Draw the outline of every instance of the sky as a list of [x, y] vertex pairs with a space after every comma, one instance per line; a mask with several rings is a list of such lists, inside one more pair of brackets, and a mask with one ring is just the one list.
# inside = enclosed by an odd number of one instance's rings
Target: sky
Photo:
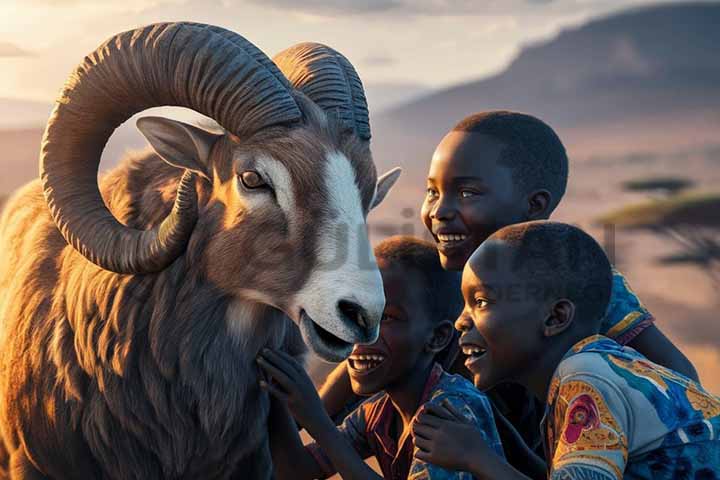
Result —
[[564, 28], [571, 28], [593, 17], [635, 6], [667, 2], [652, 0], [307, 0], [129, 0], [106, 2], [83, 0], [0, 0], [0, 97], [50, 102], [55, 98], [69, 73], [84, 56], [113, 34], [154, 22], [188, 20], [218, 25], [242, 34], [270, 56], [300, 41], [315, 41], [328, 44], [345, 54], [355, 66], [366, 85], [390, 85], [402, 94], [403, 88], [410, 92], [422, 88], [440, 88], [486, 76], [503, 69], [523, 45], [548, 38]]

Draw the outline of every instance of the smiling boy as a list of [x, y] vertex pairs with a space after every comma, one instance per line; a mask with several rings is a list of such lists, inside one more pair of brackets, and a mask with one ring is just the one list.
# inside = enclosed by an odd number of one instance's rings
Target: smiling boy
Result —
[[[442, 269], [434, 245], [408, 237], [394, 237], [379, 244], [375, 250], [384, 285], [386, 304], [378, 340], [371, 345], [355, 346], [346, 366], [353, 391], [359, 395], [373, 395], [347, 416], [339, 428], [330, 420], [312, 384], [300, 365], [289, 357], [272, 351], [264, 353], [258, 360], [261, 367], [274, 381], [261, 383], [276, 399], [270, 418], [271, 446], [277, 479], [325, 478], [339, 472], [345, 480], [357, 478], [379, 478], [362, 460], [375, 455], [386, 479], [470, 479], [467, 473], [451, 471], [414, 458], [410, 424], [421, 405], [450, 404], [470, 423], [499, 456], [502, 452], [488, 399], [467, 380], [457, 375], [449, 375], [436, 363], [437, 355], [445, 349], [453, 337], [452, 321], [462, 309], [459, 275]], [[290, 412], [318, 443], [303, 447], [294, 423], [289, 418]]]
[[[568, 159], [562, 142], [550, 126], [531, 115], [506, 111], [491, 111], [473, 114], [459, 122], [442, 140], [434, 152], [427, 179], [427, 192], [421, 212], [423, 223], [436, 241], [441, 260], [446, 269], [460, 271], [474, 250], [494, 232], [505, 226], [526, 221], [548, 219], [565, 194], [568, 177]], [[614, 269], [611, 298], [600, 332], [639, 351], [655, 362], [697, 379], [697, 374], [689, 361], [655, 325], [653, 317], [643, 306], [620, 273]]]
[[[489, 111], [471, 115], [459, 122], [442, 140], [434, 152], [427, 177], [427, 193], [422, 206], [421, 219], [436, 242], [443, 268], [460, 272], [474, 250], [494, 232], [505, 226], [525, 221], [548, 219], [565, 195], [568, 178], [568, 159], [562, 142], [550, 126], [535, 117], [517, 112]], [[697, 374], [692, 364], [657, 327], [652, 316], [630, 288], [621, 273], [614, 269], [611, 299], [600, 329], [601, 333], [636, 349], [651, 360], [697, 380]], [[504, 385], [490, 393], [494, 403], [532, 445], [534, 449], [539, 448], [539, 439], [534, 426], [539, 422], [538, 408], [528, 401], [523, 401], [523, 392], [510, 385]], [[327, 409], [334, 414], [351, 401], [346, 370], [342, 365], [331, 373], [321, 391]], [[465, 374], [460, 360], [451, 367], [450, 372]]]
[[[502, 382], [513, 381], [522, 385], [547, 404], [543, 427], [549, 478], [613, 480], [626, 479], [720, 479], [720, 400], [704, 391], [697, 382], [648, 360], [636, 351], [598, 334], [612, 291], [612, 269], [601, 247], [588, 235], [576, 227], [555, 222], [539, 221], [510, 226], [497, 231], [474, 252], [464, 269], [462, 285], [465, 307], [455, 326], [463, 332], [459, 343], [470, 353], [465, 365], [474, 374], [477, 387], [484, 391]], [[447, 409], [429, 406], [418, 417], [414, 429], [418, 458], [451, 468], [462, 468], [483, 479], [528, 479], [488, 449], [472, 427]]]

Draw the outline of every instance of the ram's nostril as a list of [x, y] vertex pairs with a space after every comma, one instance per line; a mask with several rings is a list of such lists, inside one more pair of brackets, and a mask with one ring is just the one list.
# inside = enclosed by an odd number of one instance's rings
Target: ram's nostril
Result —
[[364, 309], [356, 303], [348, 300], [340, 300], [338, 303], [338, 308], [342, 316], [346, 317], [350, 320], [355, 322], [362, 328], [368, 328], [368, 324], [367, 315]]

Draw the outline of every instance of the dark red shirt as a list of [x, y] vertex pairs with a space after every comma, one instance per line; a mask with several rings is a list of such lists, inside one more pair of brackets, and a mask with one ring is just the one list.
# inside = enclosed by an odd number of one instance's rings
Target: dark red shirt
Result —
[[[449, 479], [470, 478], [468, 474], [448, 471], [437, 466], [428, 464], [414, 458], [414, 443], [409, 429], [398, 440], [393, 433], [393, 426], [398, 422], [397, 413], [387, 393], [381, 392], [364, 401], [356, 410], [346, 417], [339, 429], [362, 458], [376, 457], [384, 478], [393, 480], [418, 479]], [[486, 396], [474, 388], [472, 384], [461, 376], [446, 374], [439, 364], [435, 364], [426, 382], [419, 405], [440, 402], [445, 399], [449, 401], [484, 433], [489, 445], [493, 446], [502, 456], [502, 449], [495, 426], [489, 401]], [[326, 478], [333, 475], [337, 471], [317, 443], [305, 446], [319, 464]]]

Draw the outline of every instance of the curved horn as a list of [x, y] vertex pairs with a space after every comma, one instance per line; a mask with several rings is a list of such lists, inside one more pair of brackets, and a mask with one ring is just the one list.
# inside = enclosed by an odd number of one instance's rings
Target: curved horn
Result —
[[221, 28], [193, 23], [161, 23], [115, 35], [86, 57], [71, 75], [57, 101], [46, 128], [41, 148], [40, 171], [45, 197], [55, 223], [67, 242], [89, 260], [103, 268], [120, 273], [146, 273], [162, 270], [184, 251], [197, 219], [197, 202], [193, 174], [187, 171], [180, 182], [173, 211], [157, 228], [145, 231], [128, 228], [117, 221], [102, 201], [97, 182], [98, 165], [103, 148], [113, 131], [133, 114], [151, 107], [168, 105], [187, 107], [214, 119], [227, 130], [241, 137], [271, 125], [299, 121], [301, 113], [291, 94], [288, 82], [273, 63], [256, 47], [239, 35]]
[[273, 60], [290, 82], [294, 88], [302, 92], [325, 111], [335, 112], [344, 128], [348, 130], [354, 130], [358, 137], [366, 141], [371, 138], [367, 101], [361, 80], [353, 66], [342, 54], [325, 45], [307, 42], [295, 45], [275, 55]]

